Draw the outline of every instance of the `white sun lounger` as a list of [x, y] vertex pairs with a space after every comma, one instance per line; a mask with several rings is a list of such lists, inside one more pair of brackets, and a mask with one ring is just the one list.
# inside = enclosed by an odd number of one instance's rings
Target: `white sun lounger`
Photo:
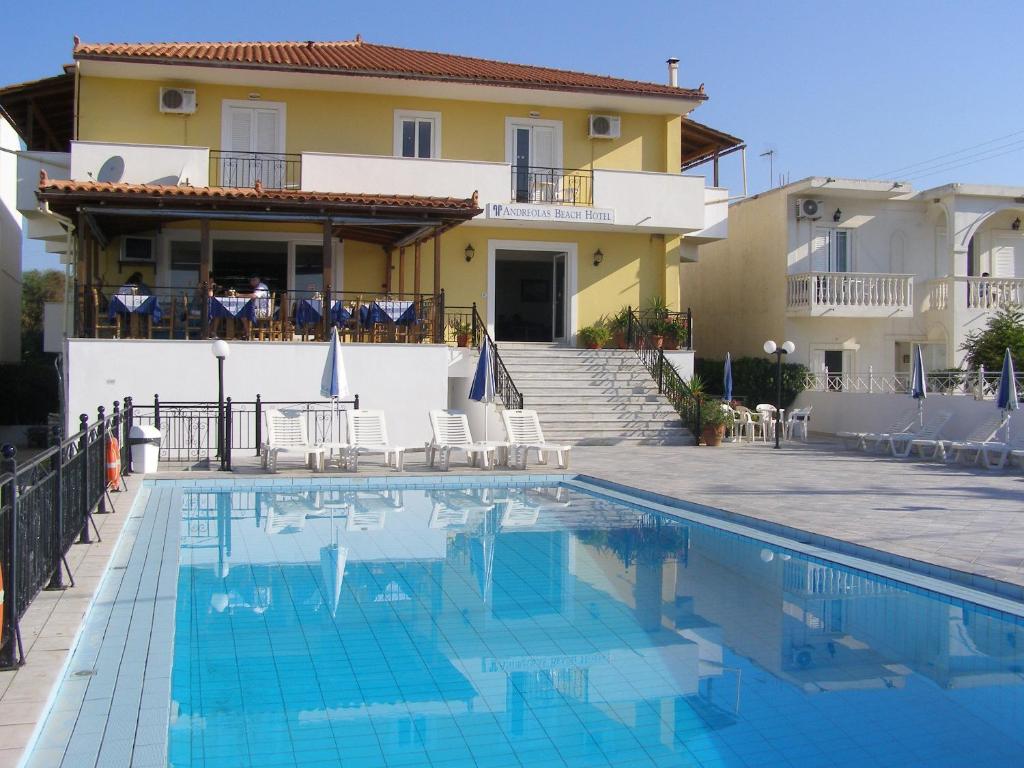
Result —
[[386, 464], [400, 471], [404, 470], [404, 448], [390, 443], [388, 437], [385, 417], [383, 411], [375, 410], [353, 410], [347, 412], [348, 442], [350, 446], [347, 450], [348, 466], [353, 472], [357, 469], [359, 456], [371, 454], [383, 455]]
[[[901, 458], [908, 458], [914, 449], [918, 450], [922, 457], [935, 458], [942, 449], [941, 433], [953, 416], [950, 411], [942, 411], [928, 419], [920, 429], [915, 432], [890, 436], [887, 441], [888, 447], [894, 457]], [[924, 453], [930, 449], [931, 455], [926, 457]]]
[[267, 440], [260, 448], [262, 467], [270, 472], [277, 472], [278, 459], [281, 454], [295, 454], [304, 456], [309, 467], [315, 471], [323, 470], [323, 448], [311, 444], [308, 438], [305, 415], [290, 411], [280, 411], [275, 409], [267, 411]]
[[436, 459], [442, 471], [448, 471], [452, 452], [462, 452], [471, 466], [475, 465], [478, 458], [483, 469], [493, 468], [496, 448], [494, 444], [475, 442], [472, 437], [467, 416], [464, 412], [437, 409], [430, 411], [429, 416], [433, 434], [431, 442], [426, 446], [427, 462], [433, 468]]
[[946, 453], [952, 453], [955, 461], [959, 463], [981, 463], [984, 446], [993, 442], [996, 435], [1005, 424], [1005, 421], [1000, 414], [992, 413], [990, 417], [975, 426], [973, 430], [961, 441], [948, 441], [945, 447]]
[[838, 432], [837, 435], [848, 449], [858, 448], [862, 450], [868, 450], [868, 442], [877, 448], [880, 441], [887, 439], [890, 435], [904, 433], [910, 430], [917, 421], [917, 411], [916, 407], [903, 412], [884, 430], [876, 433], [848, 431]]
[[538, 463], [545, 464], [548, 456], [554, 454], [557, 458], [559, 469], [568, 469], [571, 445], [550, 443], [545, 440], [537, 412], [533, 410], [513, 410], [502, 411], [502, 417], [511, 448], [510, 463], [517, 468], [525, 469], [530, 451], [537, 451]]
[[997, 469], [1001, 468], [1014, 458], [1018, 459], [1022, 469], [1024, 469], [1024, 433], [1018, 433], [1011, 442], [1003, 442], [989, 441], [980, 446], [980, 457], [986, 468], [991, 469]]

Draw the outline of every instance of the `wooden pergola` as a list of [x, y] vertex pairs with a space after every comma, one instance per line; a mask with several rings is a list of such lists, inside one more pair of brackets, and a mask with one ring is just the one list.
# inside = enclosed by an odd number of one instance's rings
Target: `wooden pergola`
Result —
[[[386, 292], [392, 292], [391, 279], [394, 255], [398, 257], [398, 290], [405, 293], [407, 248], [413, 251], [412, 293], [421, 294], [422, 251], [425, 241], [433, 242], [433, 296], [441, 295], [441, 240], [443, 233], [481, 213], [476, 193], [465, 199], [409, 196], [306, 192], [298, 190], [264, 189], [258, 182], [254, 188], [206, 188], [60, 180], [50, 180], [43, 173], [36, 196], [54, 212], [74, 222], [76, 250], [76, 293], [97, 283], [100, 250], [115, 237], [151, 230], [171, 222], [198, 221], [200, 230], [200, 250], [199, 287], [204, 295], [211, 287], [212, 252], [211, 221], [313, 224], [321, 227], [323, 235], [323, 281], [325, 296], [332, 294], [333, 241], [351, 240], [374, 244], [382, 249], [386, 260]], [[90, 318], [76, 318], [78, 326]]]
[[719, 162], [722, 157], [747, 148], [744, 140], [705, 125], [689, 118], [684, 118], [682, 122], [681, 135], [681, 173], [708, 162], [713, 163], [713, 186], [719, 186]]
[[74, 75], [67, 73], [52, 77], [8, 86], [0, 89], [0, 112], [14, 127], [30, 151], [45, 151], [68, 152], [74, 131], [74, 118], [75, 88]]

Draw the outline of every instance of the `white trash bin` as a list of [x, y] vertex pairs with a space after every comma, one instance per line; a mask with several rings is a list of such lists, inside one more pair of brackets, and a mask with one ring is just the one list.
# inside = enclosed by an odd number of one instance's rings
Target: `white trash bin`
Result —
[[128, 440], [131, 450], [133, 472], [145, 474], [155, 473], [158, 468], [161, 433], [156, 427], [149, 425], [133, 425], [130, 431]]

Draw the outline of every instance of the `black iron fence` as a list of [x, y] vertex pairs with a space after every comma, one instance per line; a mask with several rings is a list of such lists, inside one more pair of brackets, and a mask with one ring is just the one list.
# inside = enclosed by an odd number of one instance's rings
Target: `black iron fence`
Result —
[[211, 150], [209, 154], [209, 187], [234, 187], [253, 188], [258, 180], [264, 189], [299, 189], [301, 182], [301, 155], [297, 154]]
[[497, 345], [489, 335], [486, 324], [479, 314], [475, 301], [471, 306], [444, 306], [444, 323], [445, 335], [443, 341], [465, 347], [471, 347], [479, 350], [483, 344], [488, 344], [494, 361], [497, 394], [506, 408], [515, 409], [523, 409], [523, 399], [498, 351]]
[[593, 171], [585, 169], [571, 169], [518, 165], [513, 165], [511, 171], [512, 200], [521, 203], [532, 203], [589, 206], [593, 204]]
[[79, 417], [80, 432], [62, 439], [60, 427], [54, 427], [51, 434], [51, 446], [23, 464], [18, 464], [14, 446], [4, 445], [0, 462], [0, 562], [2, 617], [0, 621], [0, 668], [16, 667], [24, 663], [25, 655], [19, 624], [29, 606], [43, 588], [63, 589], [65, 572], [71, 586], [75, 586], [66, 562], [66, 554], [75, 541], [91, 542], [90, 525], [99, 537], [91, 517], [94, 512], [105, 512], [109, 484], [107, 455], [113, 439], [125, 447], [129, 420], [116, 401], [111, 414], [99, 407], [96, 422], [90, 423], [87, 414]]
[[[667, 397], [676, 410], [683, 422], [699, 441], [701, 433], [701, 410], [703, 406], [703, 398], [692, 390], [688, 384], [682, 379], [673, 365], [666, 360], [662, 343], [655, 338], [660, 334], [652, 332], [650, 317], [629, 308], [626, 340], [629, 347], [635, 351], [645, 366], [657, 382], [659, 393]], [[660, 326], [655, 326], [655, 330], [660, 330]]]
[[160, 431], [160, 460], [204, 467], [218, 466], [226, 471], [231, 469], [233, 451], [252, 451], [258, 456], [267, 436], [267, 413], [274, 410], [303, 414], [309, 440], [316, 444], [346, 442], [344, 431], [346, 421], [340, 416], [344, 411], [359, 408], [359, 395], [339, 400], [295, 401], [266, 401], [259, 395], [252, 401], [235, 401], [227, 397], [223, 407], [223, 421], [219, 420], [220, 407], [217, 402], [162, 401], [157, 394], [151, 403], [134, 403], [126, 417], [131, 424], [153, 426]]

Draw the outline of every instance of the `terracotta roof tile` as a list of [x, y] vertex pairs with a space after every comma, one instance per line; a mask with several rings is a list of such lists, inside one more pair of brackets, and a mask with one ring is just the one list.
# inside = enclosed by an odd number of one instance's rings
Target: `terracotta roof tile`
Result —
[[195, 200], [226, 201], [260, 201], [286, 203], [312, 203], [321, 202], [327, 204], [466, 211], [479, 210], [475, 196], [467, 199], [355, 193], [337, 193], [255, 188], [175, 186], [64, 180], [54, 180], [42, 178], [38, 189], [41, 194], [107, 194], [135, 198], [165, 198], [170, 197]]
[[76, 59], [118, 60], [235, 66], [252, 68], [291, 69], [339, 74], [466, 82], [511, 87], [600, 92], [680, 98], [690, 100], [707, 98], [702, 89], [690, 89], [545, 67], [517, 64], [443, 53], [423, 51], [366, 43], [358, 38], [352, 41], [309, 42], [140, 43], [132, 44], [78, 43], [73, 51]]

